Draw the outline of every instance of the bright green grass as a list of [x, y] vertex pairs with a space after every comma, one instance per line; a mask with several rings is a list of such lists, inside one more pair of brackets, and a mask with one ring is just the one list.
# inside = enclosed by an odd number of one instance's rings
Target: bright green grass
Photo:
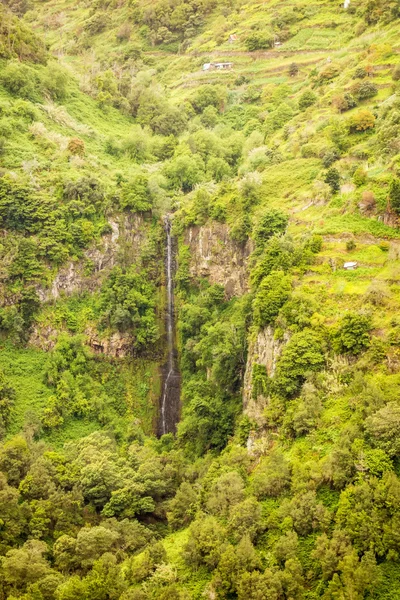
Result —
[[44, 371], [47, 360], [47, 353], [39, 350], [33, 349], [15, 348], [11, 346], [3, 346], [0, 350], [0, 367], [4, 372], [10, 383], [16, 392], [16, 401], [11, 416], [11, 423], [9, 429], [9, 434], [14, 435], [20, 431], [30, 413], [39, 417], [48, 400], [52, 392], [43, 382]]

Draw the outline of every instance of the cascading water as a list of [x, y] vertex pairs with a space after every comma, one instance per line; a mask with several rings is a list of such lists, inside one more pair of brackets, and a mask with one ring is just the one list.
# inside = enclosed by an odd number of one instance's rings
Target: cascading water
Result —
[[160, 406], [159, 435], [175, 432], [180, 410], [180, 374], [177, 365], [177, 360], [175, 344], [174, 292], [173, 281], [174, 270], [173, 249], [173, 239], [171, 233], [171, 220], [169, 214], [164, 217], [164, 227], [166, 234], [166, 252], [165, 267], [167, 296], [166, 315], [165, 321], [166, 329], [167, 355], [167, 361], [163, 368], [163, 378], [162, 393]]

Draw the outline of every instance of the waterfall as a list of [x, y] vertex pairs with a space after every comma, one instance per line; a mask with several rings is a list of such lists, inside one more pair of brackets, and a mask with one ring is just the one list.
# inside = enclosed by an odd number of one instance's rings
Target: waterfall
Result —
[[171, 220], [169, 215], [164, 216], [164, 227], [166, 235], [166, 247], [165, 268], [167, 297], [165, 323], [166, 331], [167, 361], [163, 369], [163, 377], [162, 394], [160, 408], [159, 433], [162, 435], [171, 432], [175, 432], [177, 422], [179, 418], [180, 402], [180, 375], [177, 364], [175, 341], [174, 289], [173, 282], [174, 269], [173, 252], [173, 240], [171, 232]]

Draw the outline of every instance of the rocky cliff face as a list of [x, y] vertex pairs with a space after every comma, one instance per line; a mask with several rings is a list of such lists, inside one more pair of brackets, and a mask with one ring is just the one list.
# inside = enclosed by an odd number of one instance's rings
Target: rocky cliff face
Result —
[[186, 230], [184, 241], [189, 247], [191, 252], [191, 275], [196, 278], [207, 277], [212, 284], [216, 283], [224, 286], [227, 298], [241, 295], [248, 291], [248, 284], [247, 261], [252, 249], [251, 242], [241, 245], [231, 240], [229, 236], [229, 230], [227, 225], [215, 222], [202, 226], [192, 226]]
[[[112, 230], [110, 234], [104, 235], [98, 243], [85, 251], [84, 258], [78, 261], [71, 261], [60, 269], [49, 287], [40, 287], [37, 291], [40, 298], [43, 303], [55, 301], [61, 297], [98, 289], [116, 264], [128, 265], [133, 263], [139, 258], [141, 250], [146, 239], [146, 226], [142, 216], [136, 215], [120, 215], [109, 220], [110, 225]], [[97, 353], [113, 357], [125, 357], [131, 353], [132, 345], [132, 338], [130, 334], [117, 332], [101, 335], [89, 325], [85, 334], [89, 346]], [[37, 322], [30, 336], [30, 344], [49, 351], [56, 342], [59, 332], [47, 324]]]
[[137, 259], [146, 235], [143, 219], [140, 215], [121, 215], [109, 221], [112, 230], [110, 234], [104, 235], [98, 243], [85, 251], [84, 258], [78, 261], [71, 261], [59, 270], [49, 288], [39, 288], [38, 293], [42, 302], [57, 300], [60, 296], [87, 291], [93, 291], [98, 289], [110, 270], [118, 263], [130, 264]]
[[258, 422], [262, 423], [262, 413], [267, 404], [267, 398], [261, 395], [256, 398], [253, 397], [252, 388], [252, 381], [253, 365], [258, 364], [264, 366], [269, 377], [273, 376], [276, 368], [277, 361], [288, 338], [281, 340], [274, 339], [274, 331], [272, 327], [267, 327], [260, 331], [254, 340], [250, 341], [246, 368], [243, 387], [243, 405], [245, 414]]

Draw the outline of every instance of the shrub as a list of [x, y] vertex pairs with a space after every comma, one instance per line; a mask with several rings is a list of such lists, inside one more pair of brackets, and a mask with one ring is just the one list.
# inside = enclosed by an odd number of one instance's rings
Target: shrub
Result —
[[16, 96], [34, 101], [40, 100], [39, 85], [39, 79], [34, 69], [24, 64], [11, 62], [3, 69], [0, 77], [0, 81], [8, 92]]
[[361, 202], [359, 207], [368, 212], [374, 209], [376, 205], [376, 201], [373, 192], [369, 191], [364, 191], [362, 194]]
[[289, 76], [292, 77], [296, 76], [299, 72], [299, 65], [298, 67], [297, 63], [291, 63], [291, 64], [289, 67]]
[[377, 86], [373, 83], [367, 80], [367, 81], [358, 82], [351, 87], [351, 93], [356, 99], [360, 101], [368, 99], [373, 97], [377, 95], [378, 91]]
[[354, 97], [350, 93], [346, 93], [342, 95], [335, 96], [332, 101], [332, 105], [341, 113], [349, 110], [358, 105]]
[[51, 64], [46, 67], [46, 70], [42, 78], [42, 84], [45, 91], [47, 91], [54, 100], [62, 101], [66, 98], [68, 91], [69, 78], [67, 72], [58, 65], [56, 64]]
[[352, 251], [356, 249], [356, 244], [354, 240], [353, 239], [346, 241], [346, 249], [348, 252]]
[[370, 346], [370, 332], [372, 328], [371, 318], [369, 316], [355, 313], [348, 313], [343, 317], [339, 326], [333, 337], [333, 344], [336, 351], [342, 354], [357, 355]]
[[349, 119], [348, 123], [350, 132], [354, 133], [359, 132], [363, 132], [374, 128], [375, 126], [376, 117], [368, 110], [360, 110]]
[[394, 68], [392, 72], [392, 79], [395, 81], [399, 81], [400, 79], [400, 63], [394, 67]]
[[362, 167], [358, 167], [353, 176], [353, 181], [356, 186], [359, 187], [365, 184], [367, 180], [367, 173]]
[[353, 79], [364, 79], [366, 76], [367, 78], [367, 72], [365, 68], [363, 67], [358, 67], [355, 71], [353, 75]]
[[306, 90], [302, 95], [299, 100], [299, 109], [302, 110], [302, 111], [311, 106], [317, 101], [317, 96], [310, 90]]
[[131, 35], [132, 30], [130, 24], [128, 23], [124, 23], [120, 28], [117, 33], [116, 36], [118, 41], [120, 41], [129, 40]]
[[85, 146], [83, 141], [79, 138], [71, 138], [68, 143], [68, 144], [67, 148], [70, 153], [70, 154], [78, 156], [83, 156], [85, 152]]
[[85, 22], [84, 28], [86, 32], [90, 35], [94, 35], [99, 33], [105, 30], [110, 21], [110, 20], [107, 14], [98, 12], [95, 15]]
[[328, 169], [335, 162], [340, 159], [340, 154], [338, 150], [334, 148], [334, 149], [327, 150], [323, 156], [322, 161], [324, 168]]
[[339, 75], [339, 68], [336, 66], [331, 64], [326, 67], [321, 71], [319, 75], [319, 79], [321, 83], [324, 83], [333, 79]]
[[259, 32], [256, 32], [251, 34], [247, 37], [245, 41], [245, 45], [248, 51], [254, 51], [264, 49], [272, 48], [274, 44], [274, 36], [270, 35]]

